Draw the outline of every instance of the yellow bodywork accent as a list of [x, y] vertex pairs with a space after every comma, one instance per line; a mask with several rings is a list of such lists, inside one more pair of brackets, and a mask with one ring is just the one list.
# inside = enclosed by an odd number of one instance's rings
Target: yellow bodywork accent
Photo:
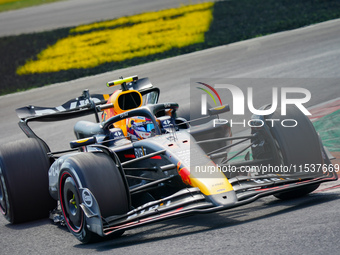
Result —
[[104, 94], [103, 96], [105, 101], [106, 100], [107, 101], [110, 97], [110, 95], [109, 94]]
[[223, 106], [213, 108], [216, 110], [220, 110], [225, 108], [224, 104]]
[[206, 176], [199, 178], [200, 177], [197, 178], [193, 177], [192, 172], [190, 175], [190, 179], [193, 187], [198, 187], [203, 194], [208, 196], [209, 195], [214, 195], [227, 192], [233, 190], [233, 188], [231, 184], [230, 184], [228, 180], [223, 173], [218, 173], [216, 172], [210, 176]]
[[78, 143], [78, 144], [87, 142], [90, 138], [85, 138], [83, 139], [77, 140], [76, 143]]
[[121, 79], [120, 79], [113, 81], [107, 83], [107, 86], [110, 87], [123, 84], [124, 83], [128, 83], [133, 81], [139, 78], [136, 77], [138, 76], [131, 76], [133, 77], [129, 77]]
[[[143, 101], [142, 96], [140, 92], [135, 90], [127, 90], [125, 91], [121, 91], [112, 95], [109, 103], [112, 103], [115, 114], [116, 115], [126, 112], [126, 110], [121, 109], [119, 105], [119, 97], [125, 94], [137, 93], [139, 95], [140, 99], [140, 105], [134, 108], [138, 108], [142, 106]], [[129, 110], [131, 110], [130, 108]]]

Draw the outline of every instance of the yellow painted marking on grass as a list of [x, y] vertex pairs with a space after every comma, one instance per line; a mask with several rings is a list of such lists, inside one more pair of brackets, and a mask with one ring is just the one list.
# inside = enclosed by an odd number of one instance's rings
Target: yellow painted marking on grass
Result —
[[17, 74], [22, 75], [27, 74], [51, 72], [57, 72], [63, 70], [86, 68], [92, 68], [108, 62], [118, 62], [138, 57], [143, 57], [167, 51], [173, 48], [179, 48], [198, 43], [204, 42], [204, 33], [208, 31], [212, 20], [212, 8], [215, 3], [203, 3], [165, 10], [120, 18], [115, 20], [79, 26], [72, 30], [69, 36], [60, 40], [55, 44], [40, 52], [34, 60], [29, 60], [22, 66], [17, 69]]
[[19, 0], [0, 0], [0, 4], [10, 3], [12, 2], [21, 1]]

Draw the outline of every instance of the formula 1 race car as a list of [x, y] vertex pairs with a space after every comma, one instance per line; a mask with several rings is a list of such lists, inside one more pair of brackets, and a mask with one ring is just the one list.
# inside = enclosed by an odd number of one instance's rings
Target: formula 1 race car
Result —
[[[0, 146], [0, 209], [5, 218], [12, 223], [25, 222], [49, 216], [56, 223], [66, 225], [70, 232], [82, 242], [87, 243], [109, 236], [120, 236], [126, 230], [154, 222], [195, 214], [217, 212], [249, 203], [263, 196], [273, 195], [281, 199], [287, 199], [305, 195], [315, 190], [321, 182], [337, 180], [337, 176], [318, 135], [310, 121], [297, 107], [289, 106], [285, 118], [297, 120], [298, 126], [286, 128], [281, 125], [271, 125], [266, 119], [282, 120], [279, 110], [267, 116], [253, 116], [250, 135], [233, 137], [229, 123], [220, 121], [217, 116], [230, 110], [228, 105], [208, 109], [205, 124], [194, 125], [193, 114], [187, 114], [189, 109], [180, 109], [176, 102], [158, 103], [160, 90], [152, 86], [148, 78], [139, 79], [135, 76], [109, 82], [108, 87], [121, 86], [112, 95], [91, 94], [86, 89], [81, 96], [55, 108], [31, 106], [23, 107], [16, 110], [20, 119], [19, 126], [29, 138]], [[94, 113], [97, 123], [81, 120], [74, 126], [75, 140], [70, 142], [70, 148], [63, 151], [51, 152], [48, 145], [34, 133], [28, 124], [33, 121], [57, 121], [84, 116]], [[195, 111], [198, 107], [190, 107]]]

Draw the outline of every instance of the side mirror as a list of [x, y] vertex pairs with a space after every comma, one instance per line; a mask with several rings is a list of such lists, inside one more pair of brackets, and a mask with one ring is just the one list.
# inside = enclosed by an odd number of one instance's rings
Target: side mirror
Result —
[[94, 144], [97, 143], [96, 137], [88, 137], [90, 138], [86, 138], [73, 141], [70, 142], [70, 147], [73, 149], [88, 145]]

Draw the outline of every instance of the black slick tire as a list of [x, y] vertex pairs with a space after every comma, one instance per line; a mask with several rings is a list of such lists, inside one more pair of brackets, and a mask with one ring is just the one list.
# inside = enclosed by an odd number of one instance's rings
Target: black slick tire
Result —
[[49, 211], [53, 209], [57, 206], [57, 202], [50, 196], [48, 188], [48, 172], [50, 165], [50, 161], [45, 148], [38, 140], [31, 138], [13, 142], [0, 146], [0, 208], [3, 215], [10, 223], [20, 223], [48, 217]]
[[[88, 188], [97, 200], [101, 214], [103, 218], [115, 215], [121, 215], [127, 213], [129, 209], [128, 194], [121, 175], [113, 160], [107, 155], [98, 151], [97, 153], [81, 153], [68, 158], [64, 163], [61, 169], [59, 177], [59, 196], [62, 212], [64, 216], [66, 224], [70, 232], [79, 240], [84, 243], [90, 243], [103, 240], [103, 238], [89, 230], [86, 223], [86, 219], [85, 215], [80, 207], [81, 200], [79, 188]], [[124, 231], [114, 233], [112, 237], [120, 236]]]
[[[323, 164], [323, 160], [320, 141], [318, 136], [311, 122], [306, 115], [301, 112], [295, 105], [287, 105], [287, 112], [285, 116], [281, 116], [281, 109], [278, 109], [268, 118], [277, 120], [274, 125], [269, 129], [275, 141], [279, 155], [276, 164], [299, 167], [300, 165], [304, 166], [306, 164], [310, 165]], [[319, 187], [319, 184], [312, 184], [306, 186], [297, 188], [293, 190], [276, 194], [275, 197], [283, 200], [297, 198], [306, 195], [310, 193]], [[307, 171], [303, 173], [296, 173], [306, 176], [315, 174]], [[286, 127], [289, 126], [293, 126], [297, 123], [297, 127]], [[284, 120], [284, 125], [280, 124]], [[288, 121], [292, 119], [296, 121]]]

